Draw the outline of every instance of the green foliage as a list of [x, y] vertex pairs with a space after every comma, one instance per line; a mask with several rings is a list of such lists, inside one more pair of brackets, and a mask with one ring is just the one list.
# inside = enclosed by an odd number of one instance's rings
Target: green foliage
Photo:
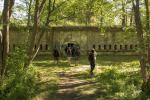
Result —
[[35, 73], [33, 69], [31, 68], [27, 70], [27, 71], [18, 73], [19, 74], [15, 76], [10, 78], [9, 80], [6, 84], [6, 85], [2, 91], [3, 91], [2, 96], [3, 98], [1, 99], [12, 100], [21, 100], [19, 99], [25, 100], [29, 99], [35, 92], [35, 82], [36, 78], [35, 77]]
[[[128, 27], [130, 23], [130, 17], [133, 16], [132, 5], [132, 4], [131, 0], [51, 0], [47, 0], [43, 10], [40, 23], [42, 24], [45, 22], [47, 14], [48, 14], [48, 2], [50, 1], [50, 19], [51, 25], [82, 25], [89, 24], [87, 25], [106, 26], [110, 26], [121, 25], [122, 21], [122, 17], [123, 15], [128, 16], [127, 21]], [[31, 0], [19, 0], [19, 4], [16, 0], [16, 3], [13, 10], [14, 13], [13, 13], [15, 20], [13, 19], [10, 21], [13, 21], [14, 20], [14, 23], [21, 24], [25, 25], [27, 22], [27, 18], [28, 14], [29, 6]], [[140, 1], [141, 5], [141, 14], [144, 16], [141, 16], [142, 22], [145, 23], [145, 13], [144, 0]], [[33, 25], [34, 5], [35, 1], [33, 0], [32, 1], [31, 6], [31, 21]], [[123, 11], [122, 6], [124, 6], [125, 11]], [[129, 27], [134, 27], [133, 24]], [[145, 26], [145, 24], [142, 25]], [[89, 22], [87, 21], [90, 20]]]
[[8, 60], [8, 68], [9, 74], [14, 74], [15, 76], [17, 72], [18, 73], [24, 70], [23, 67], [25, 59], [26, 59], [25, 48], [22, 49], [17, 47], [15, 49], [11, 54]]
[[142, 86], [142, 88], [143, 92], [147, 94], [148, 95], [150, 95], [150, 77], [148, 81], [143, 83]]
[[[139, 68], [138, 57], [136, 56], [122, 56], [106, 55], [102, 55], [97, 57], [97, 65], [95, 71], [95, 75], [93, 78], [89, 77], [89, 68], [86, 69], [88, 70], [82, 69], [82, 66], [89, 66], [88, 64], [87, 57], [83, 55], [80, 59], [80, 65], [76, 69], [81, 68], [82, 70], [77, 72], [73, 77], [79, 81], [81, 80], [84, 83], [83, 81], [84, 79], [85, 83], [90, 83], [88, 84], [83, 84], [79, 85], [77, 82], [77, 85], [73, 85], [77, 91], [72, 93], [78, 94], [82, 97], [83, 96], [88, 97], [88, 96], [90, 92], [90, 100], [98, 100], [101, 96], [103, 100], [115, 100], [113, 99], [122, 100], [144, 100], [148, 99], [148, 94], [147, 96], [144, 92], [143, 94], [141, 90], [142, 79], [139, 72]], [[65, 68], [67, 71], [71, 71], [71, 68], [71, 67], [67, 66], [67, 62], [63, 59], [58, 65], [55, 65], [52, 59], [48, 56], [45, 56], [41, 57], [41, 56], [35, 61], [34, 62], [34, 66], [38, 66], [37, 67], [41, 74], [44, 74], [42, 78], [42, 79], [46, 78], [46, 80], [51, 80], [50, 82], [52, 82], [52, 80], [48, 78], [51, 78], [51, 75], [55, 80], [57, 79], [59, 85], [59, 77], [55, 75], [57, 74], [54, 72], [65, 72]], [[55, 93], [54, 89], [57, 89], [56, 86], [57, 81], [54, 81], [55, 86], [49, 87], [50, 89], [46, 90], [46, 91], [50, 90], [54, 92], [54, 95], [50, 95], [50, 99], [51, 98], [56, 96]], [[38, 87], [41, 88], [44, 86], [48, 88], [46, 84], [52, 84], [48, 86], [51, 86], [53, 83], [47, 83], [42, 85]], [[68, 75], [72, 74], [73, 73], [68, 73]], [[89, 82], [93, 82], [92, 84]], [[76, 66], [72, 67], [73, 68], [76, 68], [74, 67]], [[50, 94], [52, 93], [50, 92], [51, 93], [47, 92]], [[64, 74], [59, 74], [62, 75]], [[141, 99], [144, 98], [146, 99]]]
[[[99, 83], [98, 87], [99, 86], [103, 86], [103, 88], [105, 88], [107, 92], [107, 96], [106, 94], [105, 99], [111, 99], [112, 97], [117, 98], [123, 100], [132, 100], [142, 98], [140, 97], [139, 96], [139, 95], [141, 91], [140, 86], [141, 88], [141, 79], [140, 74], [133, 70], [135, 69], [133, 69], [129, 69], [134, 66], [134, 68], [137, 66], [133, 63], [129, 63], [131, 64], [120, 65], [122, 64], [115, 66], [110, 67], [112, 68], [105, 69], [105, 71], [101, 73], [96, 76], [96, 79]], [[126, 69], [125, 69], [122, 67], [126, 67]], [[130, 71], [130, 72], [127, 71], [131, 70]]]
[[5, 80], [3, 86], [1, 88], [1, 94], [0, 96], [1, 100], [26, 100], [32, 97], [32, 96], [35, 92], [36, 86], [35, 87], [36, 79], [36, 72], [33, 67], [29, 67], [28, 69], [24, 69], [24, 62], [26, 57], [25, 52], [25, 50], [20, 48], [16, 48], [12, 53], [9, 58], [8, 60], [7, 71], [7, 77], [6, 75]]

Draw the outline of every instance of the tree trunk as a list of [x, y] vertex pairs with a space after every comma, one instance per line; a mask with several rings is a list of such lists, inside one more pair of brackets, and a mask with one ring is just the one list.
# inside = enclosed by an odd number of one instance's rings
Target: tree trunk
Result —
[[148, 63], [149, 65], [150, 63], [150, 43], [148, 46], [147, 56], [149, 57], [147, 57]]
[[32, 59], [34, 55], [34, 47], [36, 39], [36, 37], [38, 33], [39, 26], [40, 16], [43, 8], [46, 1], [47, 0], [43, 0], [40, 5], [39, 0], [36, 0], [35, 5], [34, 19], [33, 30], [31, 34], [30, 33], [29, 46], [27, 50], [27, 58], [24, 65], [24, 68], [27, 68], [30, 64], [32, 61]]
[[[36, 35], [32, 35], [31, 39], [33, 42], [33, 38], [34, 38], [34, 42], [31, 43], [30, 41], [30, 49], [28, 49], [28, 57], [29, 55], [27, 62], [26, 61], [24, 68], [25, 66], [25, 68], [29, 66], [32, 61], [36, 56], [39, 50], [40, 44], [45, 32], [45, 30], [43, 30], [38, 34], [40, 34], [38, 39], [37, 42], [37, 48], [34, 52], [35, 38], [33, 37], [36, 37]], [[65, 3], [65, 1], [61, 3], [61, 4], [56, 7], [58, 8], [55, 8], [55, 2], [56, 4], [55, 0], [52, 2], [50, 1], [52, 0], [49, 0], [48, 15], [47, 13], [46, 21], [44, 25], [44, 27], [48, 28], [50, 21], [50, 17], [52, 12], [56, 10], [60, 7]], [[43, 0], [40, 7], [38, 8], [42, 9], [43, 8], [42, 5], [44, 6], [45, 3], [43, 3], [47, 0]], [[39, 11], [39, 15], [36, 19], [38, 20], [39, 23], [39, 18], [42, 10]], [[31, 49], [32, 47], [32, 51], [31, 53]], [[38, 31], [38, 26], [37, 29]], [[50, 8], [52, 7], [52, 9]], [[34, 25], [36, 25], [35, 23]], [[52, 3], [52, 6], [51, 5]], [[35, 31], [35, 28], [34, 29]]]
[[100, 27], [102, 31], [103, 25], [104, 18], [103, 15], [103, 10], [101, 8], [101, 12], [100, 23]]
[[3, 77], [6, 69], [6, 63], [8, 55], [9, 49], [9, 18], [10, 14], [9, 16], [10, 12], [9, 13], [10, 5], [9, 7], [10, 3], [10, 0], [5, 0], [4, 2], [3, 17], [3, 24], [2, 37], [3, 37], [2, 40], [2, 49], [3, 47], [2, 54], [2, 61], [1, 74], [2, 78]]
[[131, 11], [130, 18], [130, 26], [134, 25], [133, 24], [133, 6]]
[[122, 28], [126, 27], [126, 17], [125, 12], [126, 14], [125, 9], [125, 4], [123, 0], [122, 2], [122, 13], [123, 11], [122, 18]]
[[148, 32], [150, 28], [150, 24], [149, 26], [150, 23], [150, 21], [149, 17], [150, 19], [149, 12], [149, 1], [147, 0], [145, 0], [145, 4], [146, 12], [146, 29]]
[[133, 0], [132, 4], [133, 2], [134, 11], [134, 15], [136, 27], [137, 35], [139, 44], [139, 48], [140, 62], [141, 73], [143, 78], [143, 81], [146, 82], [147, 80], [147, 74], [146, 67], [146, 63], [145, 59], [146, 61], [145, 52], [144, 40], [143, 33], [143, 29], [140, 16], [139, 0], [136, 0], [136, 5]]
[[9, 19], [12, 14], [12, 9], [14, 5], [15, 1], [16, 0], [10, 0], [9, 11]]
[[31, 17], [31, 12], [32, 0], [29, 0], [28, 11], [28, 19], [27, 26], [30, 31], [31, 21], [30, 23]]
[[131, 15], [130, 18], [130, 26], [132, 26], [133, 22], [133, 15]]
[[[12, 9], [14, 5], [15, 1], [16, 0], [10, 0], [9, 3], [9, 18], [12, 14]], [[2, 19], [3, 21], [2, 17], [3, 19], [3, 13], [5, 12], [2, 12], [2, 15], [0, 17], [0, 23], [2, 23]]]
[[150, 41], [149, 37], [150, 39], [149, 34], [150, 36], [149, 31], [150, 33], [150, 24], [149, 26], [150, 21], [149, 16], [150, 18], [149, 13], [149, 1], [147, 0], [145, 0], [145, 4], [146, 14], [146, 22], [145, 20], [146, 25], [147, 39], [147, 43], [149, 44], [148, 47], [148, 62], [150, 65], [150, 45], [149, 42], [150, 44], [149, 40]]
[[[44, 27], [48, 28], [50, 21], [50, 16], [52, 12], [53, 11], [54, 11], [55, 0], [54, 1], [52, 5], [53, 5], [52, 11], [51, 8], [51, 0], [49, 0], [48, 11], [47, 18], [46, 16], [46, 21]], [[33, 60], [36, 56], [38, 52], [40, 47], [41, 41], [45, 33], [45, 29], [44, 31], [43, 29], [39, 36], [39, 39], [37, 41], [37, 48], [34, 53], [32, 59]]]
[[2, 34], [0, 30], [0, 72], [2, 69]]
[[39, 9], [38, 11], [39, 7], [39, 0], [36, 0], [35, 4], [35, 8], [34, 12], [35, 10], [34, 15], [34, 19], [33, 32], [31, 33], [29, 39], [30, 37], [29, 42], [29, 46], [27, 51], [27, 55], [28, 57], [25, 63], [24, 67], [27, 68], [31, 62], [32, 56], [33, 56], [34, 48], [36, 37], [36, 35], [38, 31], [38, 26], [39, 22], [38, 15], [39, 17], [38, 13], [39, 15]]

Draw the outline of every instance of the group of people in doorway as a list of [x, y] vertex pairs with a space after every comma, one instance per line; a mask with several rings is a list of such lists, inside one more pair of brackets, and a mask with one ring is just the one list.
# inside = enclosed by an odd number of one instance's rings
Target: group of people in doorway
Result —
[[[69, 45], [65, 47], [64, 52], [65, 50], [65, 55], [66, 55], [68, 59], [68, 63], [71, 64], [73, 60], [74, 62], [75, 60], [75, 64], [77, 65], [79, 61], [80, 53], [80, 47], [76, 45]], [[60, 56], [60, 54], [59, 50], [55, 47], [53, 50], [53, 54], [52, 52], [54, 59], [54, 61], [58, 63], [56, 64], [58, 64]]]
[[[80, 56], [81, 55], [80, 51], [80, 47], [76, 45], [69, 45], [65, 47], [65, 53], [67, 56], [68, 62], [70, 66], [73, 60], [74, 62], [75, 60], [75, 65], [78, 65]], [[89, 49], [88, 55], [88, 59], [90, 66], [90, 75], [93, 76], [94, 75], [93, 72], [94, 68], [95, 70], [96, 60], [96, 55], [97, 55], [95, 50], [93, 47], [90, 51]], [[53, 50], [53, 55], [54, 59], [57, 63], [58, 64], [60, 56], [59, 50], [56, 48]]]
[[71, 64], [71, 63], [74, 59], [75, 63], [76, 66], [79, 62], [80, 53], [80, 49], [79, 46], [75, 45], [69, 45], [65, 48], [65, 52], [67, 56], [69, 64]]

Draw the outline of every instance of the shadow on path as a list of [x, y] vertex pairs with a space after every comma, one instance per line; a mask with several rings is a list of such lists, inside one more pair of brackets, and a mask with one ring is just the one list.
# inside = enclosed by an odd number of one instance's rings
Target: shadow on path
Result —
[[[53, 99], [56, 100], [96, 100], [93, 98], [97, 98], [96, 94], [95, 93], [96, 89], [97, 90], [95, 86], [96, 86], [97, 83], [89, 77], [88, 73], [85, 73], [81, 72], [83, 73], [78, 72], [79, 67], [77, 67], [73, 68], [70, 72], [60, 73], [59, 75], [60, 79], [60, 83], [59, 84], [57, 93], [55, 98]], [[88, 69], [89, 68], [83, 67], [84, 68], [83, 71]]]
[[[134, 70], [133, 66], [137, 66], [138, 65], [135, 61], [137, 60], [137, 57], [130, 58], [125, 56], [121, 57], [111, 57], [106, 56], [102, 57], [97, 57], [97, 66], [95, 70], [97, 72], [98, 72], [96, 76], [94, 78], [90, 78], [88, 71], [89, 69], [88, 61], [83, 58], [80, 62], [80, 66], [68, 66], [66, 61], [62, 61], [59, 65], [54, 64], [52, 61], [46, 60], [40, 61], [35, 61], [34, 64], [39, 67], [38, 68], [41, 74], [41, 82], [39, 82], [38, 87], [40, 88], [38, 91], [37, 98], [39, 98], [34, 100], [120, 100], [118, 95], [114, 94], [116, 93], [120, 93], [122, 97], [122, 93], [126, 90], [126, 86], [125, 81], [129, 82], [130, 83], [140, 83], [136, 80], [140, 80], [138, 78], [134, 80], [130, 78], [129, 73], [134, 74], [131, 78], [134, 76], [138, 76], [140, 75], [135, 75], [135, 72], [138, 71], [138, 67]], [[120, 74], [116, 72], [116, 67], [117, 69], [121, 74]], [[129, 93], [127, 92], [126, 94], [130, 94], [130, 91]], [[124, 76], [123, 72], [124, 73], [126, 74]], [[118, 75], [118, 79], [116, 78]]]

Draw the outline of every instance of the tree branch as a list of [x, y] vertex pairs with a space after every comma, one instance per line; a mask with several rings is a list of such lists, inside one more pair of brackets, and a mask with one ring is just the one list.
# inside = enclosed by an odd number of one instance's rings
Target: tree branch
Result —
[[38, 11], [39, 9], [39, 18], [43, 10], [46, 0], [43, 0], [39, 6]]
[[10, 17], [12, 13], [12, 9], [14, 5], [15, 1], [16, 0], [10, 0], [10, 2], [9, 6], [10, 4], [9, 9], [9, 17]]

